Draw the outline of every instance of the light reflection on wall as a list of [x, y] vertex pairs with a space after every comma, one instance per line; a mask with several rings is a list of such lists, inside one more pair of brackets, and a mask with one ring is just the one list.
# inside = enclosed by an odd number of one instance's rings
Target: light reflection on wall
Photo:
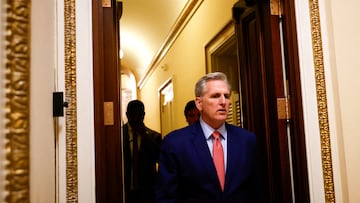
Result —
[[127, 122], [126, 111], [127, 105], [130, 101], [135, 99], [137, 98], [136, 83], [134, 75], [131, 73], [127, 74], [121, 74], [121, 105], [122, 110], [121, 115], [123, 122], [126, 123]]
[[[123, 52], [123, 56], [122, 65], [126, 67], [140, 71], [140, 75], [144, 74], [143, 73], [148, 67], [152, 59], [154, 50], [149, 50], [149, 46], [142, 36], [139, 36], [133, 33], [129, 32], [123, 32], [120, 41], [121, 39], [121, 49]], [[130, 61], [125, 57], [131, 58], [129, 57], [136, 57], [136, 64], [126, 64], [126, 61]], [[130, 60], [133, 61], [135, 60]]]

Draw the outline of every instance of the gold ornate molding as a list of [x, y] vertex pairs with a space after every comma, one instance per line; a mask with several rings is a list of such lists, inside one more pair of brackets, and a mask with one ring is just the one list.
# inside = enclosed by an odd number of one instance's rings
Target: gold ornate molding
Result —
[[30, 162], [29, 147], [30, 107], [29, 103], [30, 99], [30, 13], [30, 1], [26, 0], [6, 0], [6, 37], [5, 41], [6, 51], [5, 65], [6, 73], [5, 85], [6, 93], [6, 138], [6, 182], [5, 186], [6, 194], [5, 201], [10, 203], [21, 202], [30, 202], [29, 185], [29, 168]]
[[310, 10], [311, 25], [312, 37], [312, 42], [314, 58], [315, 74], [316, 85], [317, 101], [321, 143], [322, 163], [324, 183], [325, 197], [326, 203], [335, 203], [335, 197], [333, 175], [332, 160], [330, 138], [329, 124], [328, 115], [327, 100], [326, 89], [326, 84], [324, 70], [324, 62], [322, 42], [320, 22], [319, 5], [318, 0], [309, 0]]
[[66, 194], [68, 202], [78, 202], [78, 174], [77, 145], [77, 111], [76, 106], [77, 102], [76, 91], [76, 23], [75, 0], [64, 0], [64, 18], [65, 26], [64, 24], [65, 36], [64, 35], [65, 44], [65, 100], [68, 101], [68, 107], [66, 110]]

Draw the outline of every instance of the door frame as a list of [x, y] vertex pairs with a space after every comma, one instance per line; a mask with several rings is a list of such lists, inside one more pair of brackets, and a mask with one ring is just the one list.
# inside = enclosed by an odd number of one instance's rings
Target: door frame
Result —
[[123, 202], [123, 195], [121, 195], [123, 190], [122, 178], [121, 135], [121, 110], [120, 87], [121, 81], [118, 51], [120, 46], [119, 41], [119, 22], [122, 12], [122, 3], [115, 0], [111, 0], [111, 5], [103, 4], [104, 1], [92, 0], [93, 18], [93, 49], [94, 95], [95, 152], [95, 158], [96, 202]]
[[[119, 87], [120, 81], [118, 65], [119, 61], [117, 57], [118, 35], [119, 28], [117, 20], [119, 16], [117, 12], [116, 7], [111, 9], [102, 7], [101, 2], [93, 0], [93, 35], [94, 65], [94, 79], [95, 147], [96, 181], [96, 194], [97, 202], [122, 202], [122, 196], [119, 196], [119, 191], [122, 191], [121, 172], [121, 159], [120, 152], [121, 148], [120, 139], [121, 128], [120, 111], [120, 98]], [[297, 51], [296, 28], [294, 2], [291, 1], [287, 2], [282, 2], [284, 7], [284, 16], [286, 19], [284, 29], [286, 61], [288, 69], [289, 85], [290, 91], [295, 93], [290, 101], [291, 105], [291, 115], [293, 126], [292, 155], [294, 158], [292, 164], [295, 169], [294, 176], [295, 194], [303, 194], [301, 195], [295, 195], [296, 202], [309, 202], [309, 194], [306, 155], [305, 140], [301, 98], [301, 89], [299, 71], [299, 62]], [[114, 125], [110, 126], [104, 126], [104, 102], [112, 101], [114, 105]], [[269, 2], [259, 1], [259, 16], [264, 20], [271, 20], [270, 9]], [[273, 22], [268, 21], [261, 25], [266, 29], [272, 30], [271, 26]], [[281, 157], [276, 161], [280, 164], [273, 169], [276, 170], [286, 170], [287, 166], [281, 169]], [[273, 91], [269, 106], [276, 104], [276, 97]], [[265, 42], [272, 42], [270, 36], [264, 36]], [[288, 149], [287, 143], [280, 143], [283, 149]], [[104, 33], [110, 34], [113, 37], [105, 37]], [[270, 124], [278, 127], [277, 122]], [[265, 46], [270, 47], [272, 43], [266, 44]], [[112, 0], [113, 5], [116, 5], [116, 1]], [[274, 115], [276, 115], [276, 111], [272, 110]], [[104, 30], [109, 30], [109, 32], [104, 32]], [[106, 47], [110, 44], [114, 46]], [[289, 177], [283, 177], [285, 180]], [[115, 177], [110, 175], [116, 174]], [[273, 64], [271, 60], [269, 64]], [[287, 170], [286, 176], [289, 174]], [[109, 40], [114, 43], [109, 43]], [[289, 191], [285, 193], [288, 195]]]

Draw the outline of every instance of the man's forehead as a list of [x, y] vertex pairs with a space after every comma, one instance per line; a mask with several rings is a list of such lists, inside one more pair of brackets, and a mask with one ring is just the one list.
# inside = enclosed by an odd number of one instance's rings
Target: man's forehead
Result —
[[214, 92], [223, 92], [225, 88], [228, 93], [229, 91], [229, 87], [225, 81], [219, 80], [210, 80], [206, 82], [206, 85], [204, 91], [205, 93], [209, 91]]

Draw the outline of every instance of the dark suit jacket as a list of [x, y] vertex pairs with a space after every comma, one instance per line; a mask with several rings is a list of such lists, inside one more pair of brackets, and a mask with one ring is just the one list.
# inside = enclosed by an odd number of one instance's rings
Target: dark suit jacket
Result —
[[227, 134], [227, 163], [224, 192], [222, 192], [211, 154], [199, 121], [193, 125], [174, 131], [167, 135], [164, 139], [160, 154], [160, 160], [157, 189], [156, 191], [157, 203], [168, 203], [172, 202], [181, 203], [243, 203], [260, 202], [256, 197], [263, 195], [258, 193], [260, 189], [258, 186], [256, 136], [250, 132], [230, 124], [226, 124]]
[[[138, 164], [139, 169], [138, 182], [138, 188], [135, 195], [139, 198], [146, 200], [145, 202], [153, 202], [154, 196], [154, 187], [157, 173], [156, 168], [156, 163], [158, 162], [159, 158], [160, 147], [162, 140], [161, 134], [146, 127], [146, 135], [142, 138], [140, 147], [139, 151]], [[125, 178], [124, 176], [125, 187], [125, 191], [128, 196], [130, 191], [131, 168], [131, 157], [129, 136], [128, 129], [128, 123], [123, 126], [124, 155], [124, 170]], [[137, 202], [143, 202], [142, 200], [138, 200]]]

